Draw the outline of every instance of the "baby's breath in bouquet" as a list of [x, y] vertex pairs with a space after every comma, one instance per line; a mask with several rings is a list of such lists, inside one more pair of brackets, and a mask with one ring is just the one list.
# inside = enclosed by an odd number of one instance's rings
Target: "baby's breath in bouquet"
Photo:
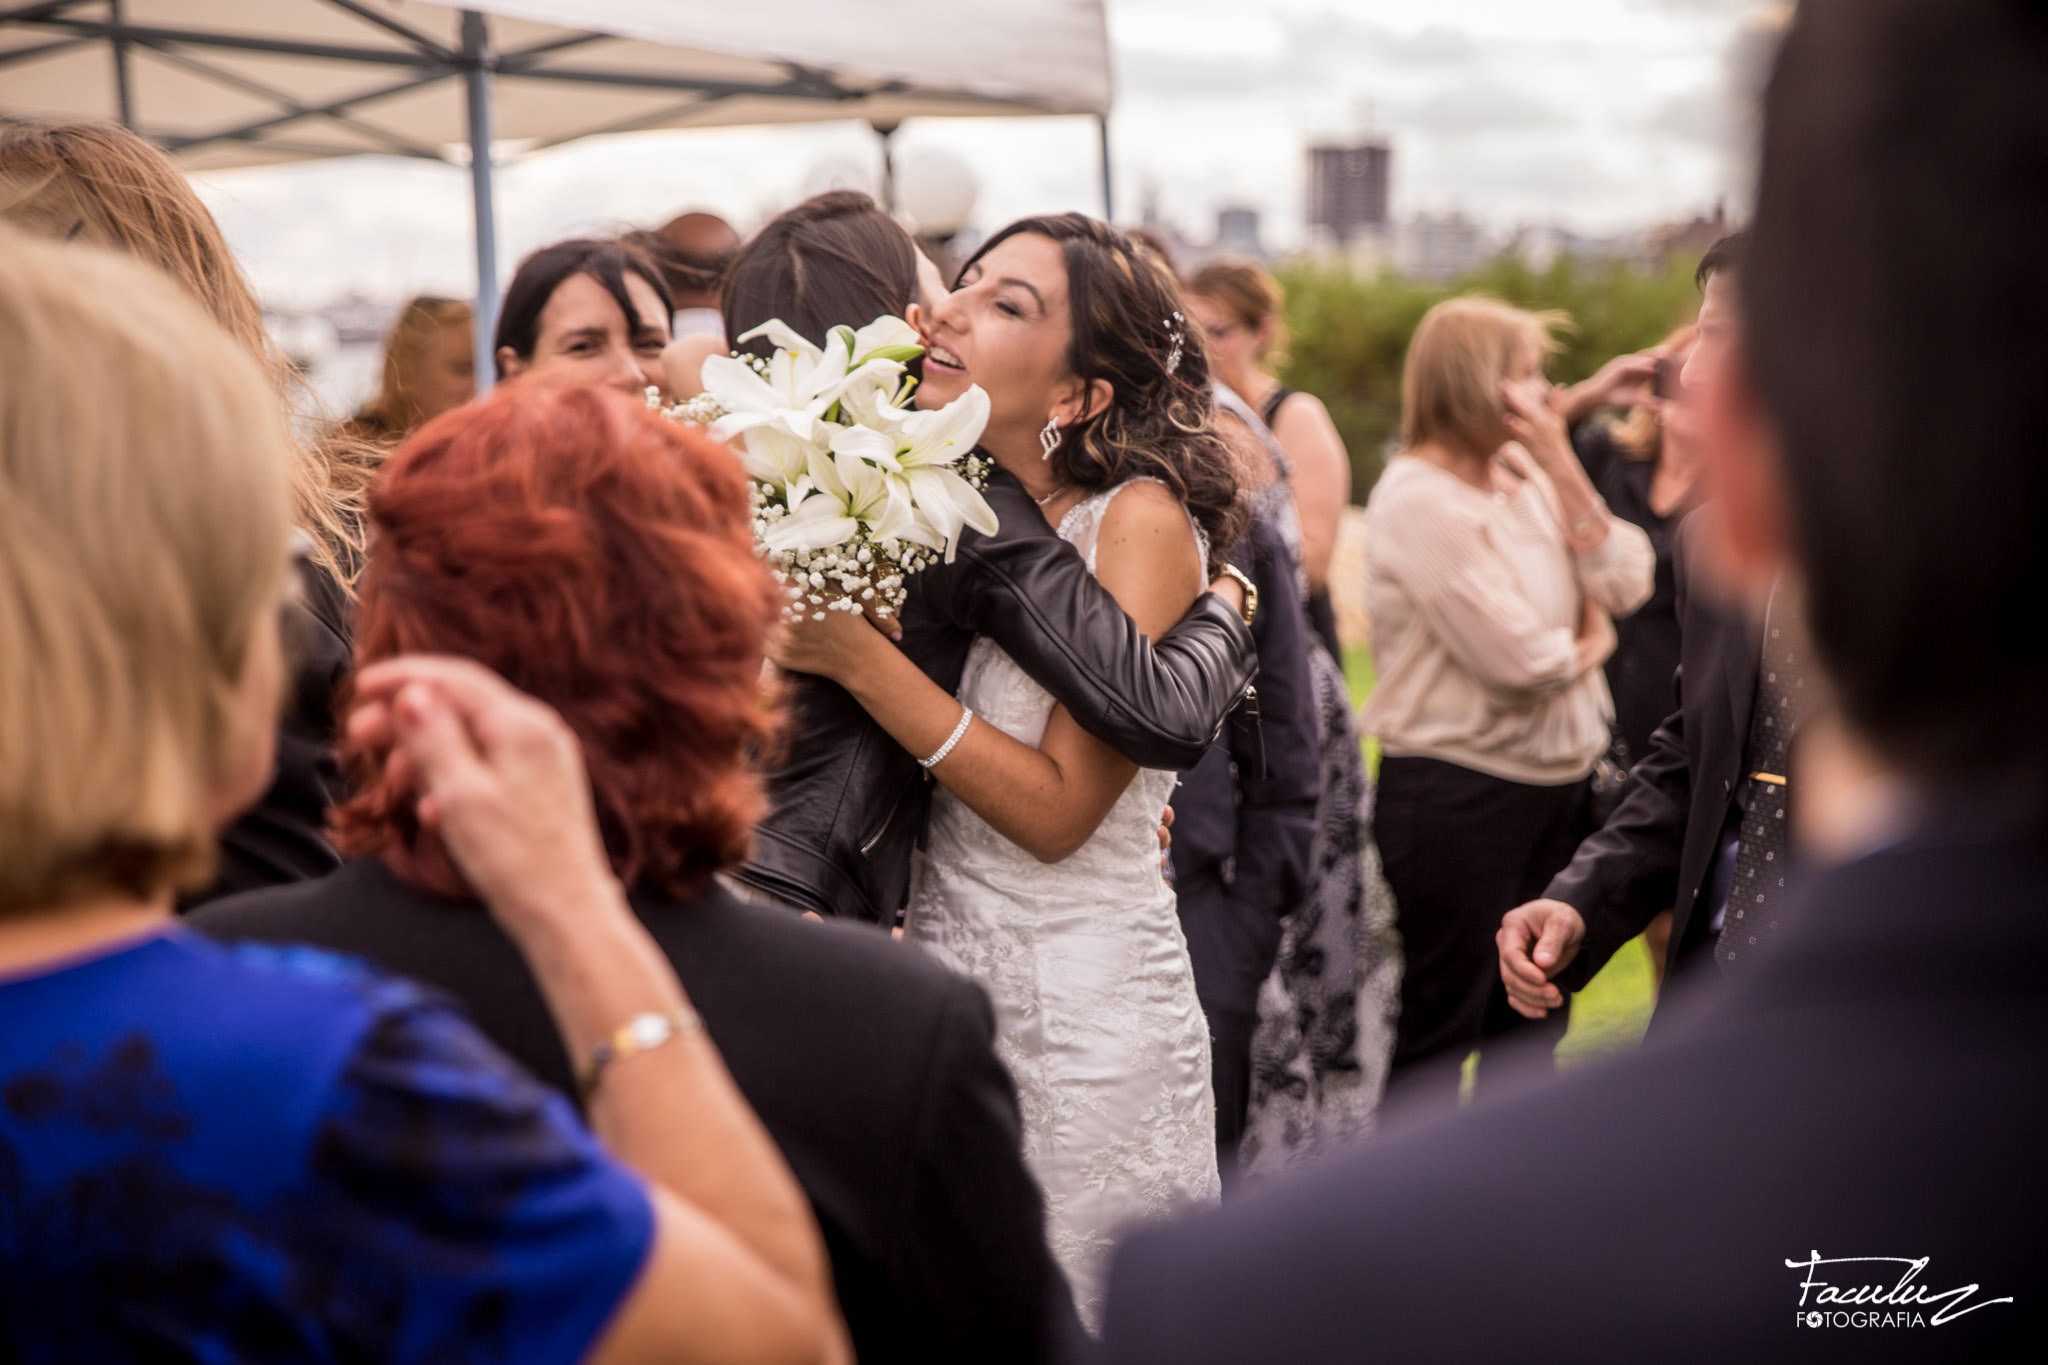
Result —
[[981, 494], [988, 468], [972, 450], [989, 417], [989, 398], [977, 385], [943, 408], [921, 412], [908, 406], [915, 383], [905, 365], [923, 353], [914, 329], [900, 318], [882, 317], [862, 328], [836, 327], [820, 348], [775, 319], [738, 338], [743, 342], [764, 335], [778, 348], [772, 357], [713, 356], [703, 363], [701, 396], [666, 410], [671, 417], [698, 423], [737, 451], [754, 485], [755, 536], [762, 553], [791, 587], [791, 614], [872, 608], [885, 617], [905, 600], [905, 579], [941, 556], [951, 562], [965, 526], [994, 533], [997, 520]]

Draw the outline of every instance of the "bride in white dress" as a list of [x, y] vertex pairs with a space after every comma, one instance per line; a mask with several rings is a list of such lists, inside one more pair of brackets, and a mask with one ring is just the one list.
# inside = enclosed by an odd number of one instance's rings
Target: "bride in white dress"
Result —
[[[1140, 770], [1086, 843], [1058, 863], [1041, 863], [947, 790], [934, 797], [924, 872], [907, 918], [906, 934], [988, 989], [998, 1011], [997, 1046], [1019, 1088], [1027, 1159], [1047, 1195], [1050, 1244], [1075, 1291], [1084, 1320], [1094, 1326], [1108, 1252], [1124, 1226], [1218, 1194], [1209, 1041], [1171, 888], [1163, 880], [1157, 829], [1176, 782], [1171, 772]], [[985, 637], [971, 651], [958, 697], [973, 714], [1026, 745], [1038, 745], [1056, 708], [1051, 696]], [[1096, 541], [1120, 491], [1158, 485], [1127, 484], [1080, 502], [1062, 521], [1060, 532], [1095, 563]], [[1185, 547], [1195, 583], [1201, 580], [1193, 535]]]
[[[905, 934], [987, 988], [997, 1011], [998, 1045], [1019, 1087], [1027, 1158], [1046, 1192], [1050, 1241], [1088, 1326], [1097, 1324], [1109, 1252], [1128, 1226], [1219, 1195], [1208, 1037], [1170, 887], [1162, 876], [1158, 829], [1174, 788], [1174, 774], [1141, 770], [1090, 734], [987, 638], [972, 646], [957, 698], [944, 692], [861, 618], [836, 613], [795, 630], [776, 652], [783, 667], [833, 677], [938, 778], [924, 869]], [[915, 319], [929, 344], [921, 399], [942, 404], [978, 382], [992, 400], [983, 448], [1020, 480], [1142, 631], [1157, 639], [1204, 591], [1210, 534], [1232, 535], [1240, 519], [1236, 469], [1209, 422], [1207, 370], [1170, 277], [1114, 231], [1078, 215], [1026, 220], [996, 235], [967, 266], [955, 291]]]

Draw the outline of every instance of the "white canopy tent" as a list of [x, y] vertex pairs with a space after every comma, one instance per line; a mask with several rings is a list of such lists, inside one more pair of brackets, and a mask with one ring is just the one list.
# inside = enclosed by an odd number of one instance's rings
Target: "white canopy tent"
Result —
[[599, 134], [653, 129], [863, 119], [887, 137], [903, 119], [932, 116], [1094, 114], [1102, 132], [1105, 214], [1111, 209], [1106, 122], [1112, 93], [1102, 0], [779, 0], [455, 0], [53, 0], [0, 3], [0, 118], [120, 120], [198, 171], [371, 153], [469, 165], [476, 209], [478, 376], [487, 376], [497, 288], [491, 149], [501, 157]]

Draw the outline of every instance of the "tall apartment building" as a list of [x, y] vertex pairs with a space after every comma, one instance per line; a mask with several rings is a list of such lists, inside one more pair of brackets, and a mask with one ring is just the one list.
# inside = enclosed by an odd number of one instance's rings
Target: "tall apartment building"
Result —
[[1351, 145], [1321, 144], [1310, 147], [1307, 221], [1311, 234], [1344, 249], [1365, 234], [1384, 234], [1389, 224], [1389, 183], [1391, 148], [1385, 140], [1365, 140]]

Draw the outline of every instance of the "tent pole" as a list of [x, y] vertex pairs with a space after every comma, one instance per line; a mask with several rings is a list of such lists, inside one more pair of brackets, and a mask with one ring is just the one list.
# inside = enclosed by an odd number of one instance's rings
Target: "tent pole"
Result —
[[118, 115], [121, 124], [132, 131], [135, 127], [130, 70], [130, 46], [122, 32], [124, 21], [122, 0], [110, 0], [109, 17], [115, 32], [111, 44], [113, 56]]
[[493, 136], [488, 40], [484, 17], [473, 11], [463, 11], [461, 25], [462, 55], [467, 97], [470, 162], [474, 209], [477, 289], [473, 313], [475, 382], [479, 396], [491, 387], [495, 373], [493, 344], [498, 310], [498, 279], [491, 151]]
[[1106, 113], [1096, 115], [1099, 136], [1103, 209], [1104, 222], [1114, 221], [1113, 172], [1109, 132]]
[[882, 207], [885, 212], [893, 215], [897, 210], [898, 189], [893, 151], [893, 138], [899, 126], [895, 123], [872, 123], [872, 127], [879, 137], [882, 163], [881, 194]]

